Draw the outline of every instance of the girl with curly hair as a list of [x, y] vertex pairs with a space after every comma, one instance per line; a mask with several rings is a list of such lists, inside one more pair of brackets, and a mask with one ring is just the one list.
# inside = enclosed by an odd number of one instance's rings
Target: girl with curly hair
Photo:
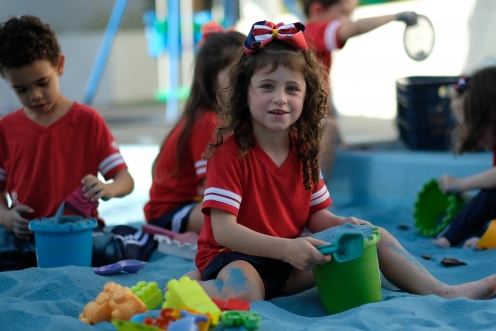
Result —
[[[198, 242], [199, 249], [195, 261], [198, 269], [185, 275], [197, 280], [210, 297], [222, 300], [234, 298], [252, 302], [297, 293], [316, 285], [311, 269], [317, 265], [329, 262], [331, 257], [321, 254], [315, 246], [326, 245], [324, 241], [300, 235], [306, 227], [313, 233], [348, 223], [370, 227], [370, 223], [362, 220], [337, 216], [328, 211], [331, 200], [319, 170], [319, 147], [328, 105], [324, 69], [309, 49], [303, 36], [304, 26], [300, 23], [275, 25], [270, 22], [262, 21], [254, 24], [245, 42], [245, 51], [230, 72], [230, 87], [221, 107], [222, 125], [217, 131], [217, 141], [208, 146], [205, 156], [208, 160], [206, 188], [202, 206], [205, 220]], [[425, 295], [433, 293], [446, 298], [463, 297], [475, 299], [489, 299], [496, 290], [496, 275], [475, 282], [454, 286], [448, 286], [438, 281], [385, 230], [380, 228], [382, 238], [378, 245], [380, 267], [385, 277], [396, 286], [408, 292]]]

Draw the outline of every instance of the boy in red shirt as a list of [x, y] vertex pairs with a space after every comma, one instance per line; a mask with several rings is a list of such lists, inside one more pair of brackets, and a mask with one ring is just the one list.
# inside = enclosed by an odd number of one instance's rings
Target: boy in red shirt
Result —
[[[332, 61], [331, 52], [335, 49], [341, 49], [349, 38], [366, 33], [392, 21], [400, 21], [404, 22], [408, 25], [414, 25], [417, 21], [417, 14], [413, 12], [404, 12], [396, 14], [360, 19], [356, 21], [351, 21], [351, 16], [359, 0], [301, 0], [305, 14], [307, 18], [305, 37], [310, 47], [318, 58], [326, 67], [329, 76]], [[331, 107], [331, 121], [328, 121], [327, 136], [326, 140], [329, 140], [329, 145], [322, 149], [322, 165], [323, 171], [330, 173], [331, 164], [334, 154], [334, 141], [330, 137], [330, 132], [338, 132], [335, 122], [335, 114], [334, 107]]]
[[[93, 108], [71, 101], [60, 94], [58, 77], [63, 74], [65, 60], [53, 31], [36, 17], [24, 16], [18, 18], [12, 18], [0, 25], [0, 74], [14, 91], [23, 107], [0, 120], [0, 270], [16, 270], [36, 265], [32, 233], [28, 229], [29, 220], [54, 216], [58, 208], [73, 191], [82, 184], [83, 195], [92, 201], [105, 200], [130, 194], [134, 187], [134, 182], [111, 134], [103, 118]], [[97, 178], [98, 171], [112, 183], [104, 183]], [[7, 193], [13, 202], [9, 209], [7, 201]], [[95, 210], [91, 216], [98, 217]]]

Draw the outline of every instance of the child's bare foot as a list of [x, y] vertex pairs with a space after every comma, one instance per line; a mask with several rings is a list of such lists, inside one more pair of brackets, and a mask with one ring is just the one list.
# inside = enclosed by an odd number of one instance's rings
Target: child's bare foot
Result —
[[480, 241], [480, 237], [473, 237], [469, 239], [464, 243], [463, 248], [477, 248], [481, 249], [481, 247], [477, 246], [478, 242]]
[[451, 246], [450, 242], [444, 237], [441, 237], [433, 241], [433, 244], [439, 247], [444, 248], [450, 248]]
[[487, 277], [480, 280], [463, 284], [454, 286], [449, 286], [438, 295], [446, 299], [459, 298], [465, 298], [475, 300], [487, 300], [493, 298], [496, 293], [496, 274], [491, 276]]

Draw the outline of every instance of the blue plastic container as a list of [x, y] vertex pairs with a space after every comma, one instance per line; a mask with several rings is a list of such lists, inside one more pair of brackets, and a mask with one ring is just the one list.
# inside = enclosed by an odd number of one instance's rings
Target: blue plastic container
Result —
[[43, 218], [40, 220], [32, 220], [29, 224], [29, 229], [34, 231], [38, 266], [42, 268], [58, 267], [70, 265], [81, 266], [91, 266], [92, 254], [92, 229], [96, 228], [98, 224], [96, 218], [91, 218], [85, 219], [80, 216], [63, 216], [64, 204], [62, 204], [54, 218]]

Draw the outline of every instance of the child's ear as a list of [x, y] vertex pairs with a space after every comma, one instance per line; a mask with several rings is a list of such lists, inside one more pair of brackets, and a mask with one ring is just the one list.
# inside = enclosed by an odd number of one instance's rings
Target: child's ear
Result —
[[62, 53], [59, 58], [57, 66], [57, 70], [58, 76], [60, 76], [64, 73], [65, 63], [65, 57]]

